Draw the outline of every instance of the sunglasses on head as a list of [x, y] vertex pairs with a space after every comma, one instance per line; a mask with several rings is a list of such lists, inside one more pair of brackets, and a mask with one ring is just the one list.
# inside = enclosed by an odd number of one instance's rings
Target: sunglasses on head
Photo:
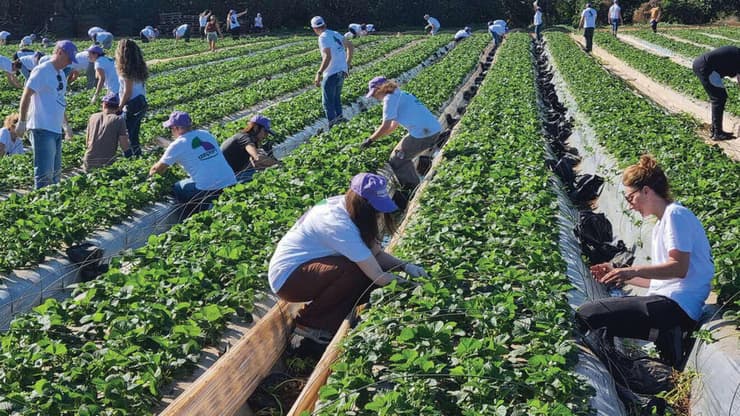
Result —
[[59, 74], [56, 75], [58, 83], [57, 90], [60, 91], [64, 89], [64, 85], [62, 81], [63, 81], [61, 75]]

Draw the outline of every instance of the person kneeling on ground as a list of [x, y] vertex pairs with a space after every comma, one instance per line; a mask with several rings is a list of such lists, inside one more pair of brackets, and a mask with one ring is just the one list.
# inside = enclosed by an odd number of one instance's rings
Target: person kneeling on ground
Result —
[[268, 155], [260, 148], [260, 144], [266, 138], [268, 134], [274, 134], [271, 130], [271, 121], [266, 117], [259, 115], [255, 115], [250, 120], [245, 128], [222, 143], [221, 150], [226, 160], [233, 170], [236, 176], [238, 182], [242, 183], [250, 180], [257, 169], [264, 169], [279, 163], [276, 159]]
[[280, 298], [289, 302], [312, 302], [301, 310], [296, 320], [296, 334], [323, 344], [329, 343], [334, 333], [355, 305], [365, 302], [375, 285], [384, 286], [395, 280], [406, 281], [390, 271], [404, 271], [411, 277], [428, 276], [422, 267], [408, 263], [382, 251], [380, 242], [385, 232], [394, 233], [395, 224], [390, 214], [398, 209], [387, 193], [385, 177], [370, 173], [360, 173], [352, 178], [350, 188], [345, 194], [328, 198], [307, 211], [279, 242], [269, 264], [268, 277], [271, 289]]
[[83, 166], [85, 171], [88, 172], [94, 169], [112, 164], [116, 159], [117, 148], [120, 146], [122, 152], [128, 152], [130, 145], [124, 117], [118, 114], [119, 98], [116, 93], [109, 93], [102, 99], [102, 111], [91, 115], [88, 123], [86, 143], [87, 149], [83, 158]]
[[22, 138], [16, 133], [15, 128], [19, 119], [19, 113], [12, 113], [5, 118], [3, 126], [0, 130], [0, 157], [7, 155], [16, 155], [25, 153], [25, 151]]
[[631, 209], [640, 213], [644, 217], [655, 215], [658, 219], [652, 234], [652, 265], [641, 265], [623, 268], [613, 268], [608, 262], [590, 267], [594, 278], [602, 283], [621, 285], [627, 283], [636, 286], [649, 288], [646, 296], [613, 297], [584, 303], [575, 314], [581, 329], [594, 330], [605, 327], [608, 337], [637, 338], [654, 342], [663, 360], [675, 367], [681, 365], [683, 332], [693, 332], [701, 315], [704, 303], [709, 294], [714, 268], [709, 241], [701, 222], [691, 211], [672, 199], [667, 178], [655, 159], [648, 155], [643, 155], [638, 164], [628, 167], [623, 174], [622, 181], [625, 188], [625, 197]]
[[232, 170], [223, 155], [216, 139], [208, 132], [204, 130], [193, 130], [191, 118], [187, 112], [173, 111], [168, 120], [163, 123], [163, 127], [170, 129], [174, 141], [170, 143], [161, 159], [150, 168], [149, 175], [162, 174], [171, 166], [178, 162], [191, 177], [178, 181], [174, 186], [174, 196], [180, 202], [195, 206], [196, 210], [203, 204], [207, 204], [217, 197], [223, 189], [236, 183], [236, 179]]
[[397, 144], [392, 153], [389, 161], [392, 168], [407, 197], [419, 185], [420, 180], [413, 162], [413, 158], [434, 147], [442, 130], [442, 126], [434, 115], [413, 95], [400, 89], [397, 82], [378, 75], [369, 82], [369, 91], [365, 97], [372, 97], [383, 102], [383, 118], [382, 123], [371, 136], [361, 143], [361, 148], [367, 148], [376, 140], [391, 133], [400, 125], [408, 129], [408, 134]]
[[711, 128], [711, 138], [714, 140], [725, 140], [734, 138], [733, 133], [723, 131], [723, 115], [728, 95], [721, 77], [731, 77], [736, 76], [740, 86], [740, 48], [733, 46], [724, 46], [713, 50], [696, 58], [693, 63], [693, 71], [700, 81], [710, 98], [711, 106], [712, 123]]

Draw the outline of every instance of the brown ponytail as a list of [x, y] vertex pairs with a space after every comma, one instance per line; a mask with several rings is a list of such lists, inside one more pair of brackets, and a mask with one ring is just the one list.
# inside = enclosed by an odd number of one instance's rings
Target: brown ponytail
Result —
[[669, 183], [667, 178], [662, 169], [655, 158], [649, 154], [645, 154], [640, 157], [640, 161], [636, 164], [632, 165], [625, 169], [622, 179], [623, 185], [640, 189], [645, 186], [649, 187], [661, 197], [668, 201], [672, 201]]
[[348, 190], [345, 195], [345, 201], [347, 210], [353, 222], [358, 228], [362, 239], [369, 248], [372, 248], [375, 243], [380, 241], [381, 232], [392, 234], [396, 232], [396, 224], [392, 215], [388, 213], [383, 214], [382, 219], [379, 224], [379, 212], [364, 198], [352, 190]]

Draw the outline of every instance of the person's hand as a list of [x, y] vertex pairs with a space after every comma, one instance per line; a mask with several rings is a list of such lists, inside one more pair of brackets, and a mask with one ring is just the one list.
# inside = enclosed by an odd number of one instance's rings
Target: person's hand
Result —
[[63, 130], [65, 134], [65, 139], [70, 140], [72, 139], [73, 135], [73, 134], [72, 130], [67, 121], [65, 121], [63, 125]]
[[18, 120], [15, 129], [16, 134], [20, 137], [22, 137], [26, 131], [26, 121], [22, 120]]
[[600, 281], [605, 275], [613, 270], [613, 266], [609, 263], [602, 263], [590, 267], [590, 270], [595, 280]]
[[636, 274], [632, 268], [617, 268], [619, 269], [614, 269], [605, 275], [601, 279], [597, 279], [602, 283], [607, 284], [616, 284], [620, 286], [629, 280], [636, 276]]
[[360, 145], [361, 150], [362, 149], [366, 149], [370, 147], [373, 142], [370, 138], [366, 138]]
[[421, 283], [413, 281], [399, 277], [397, 277], [396, 280], [399, 284], [409, 285], [415, 287], [421, 286]]
[[90, 100], [90, 104], [95, 104], [98, 98], [97, 94], [93, 94], [93, 95]]
[[428, 278], [429, 276], [425, 270], [420, 266], [410, 263], [408, 263], [404, 265], [404, 271], [409, 275], [413, 277], [426, 277]]
[[314, 82], [315, 86], [319, 87], [321, 84], [322, 78], [322, 74], [321, 72], [317, 72]]

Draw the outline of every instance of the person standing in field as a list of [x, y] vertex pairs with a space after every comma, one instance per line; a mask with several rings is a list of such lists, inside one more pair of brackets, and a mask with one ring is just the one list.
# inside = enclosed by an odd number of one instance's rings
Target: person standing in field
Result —
[[733, 46], [726, 46], [717, 48], [696, 58], [693, 63], [693, 72], [699, 79], [710, 98], [712, 122], [711, 129], [711, 138], [714, 140], [725, 140], [734, 138], [734, 134], [723, 131], [723, 114], [728, 95], [721, 77], [737, 77], [738, 84], [740, 84], [740, 48]]
[[94, 63], [89, 60], [89, 55], [87, 50], [77, 53], [76, 58], [77, 62], [72, 64], [64, 70], [67, 71], [68, 85], [76, 81], [82, 71], [85, 71], [86, 77], [86, 89], [90, 89], [95, 88], [96, 82]]
[[241, 30], [241, 26], [239, 21], [239, 17], [246, 15], [248, 10], [246, 8], [243, 12], [239, 13], [232, 9], [228, 12], [227, 17], [227, 27], [232, 36], [232, 40], [238, 40], [240, 35]]
[[540, 42], [542, 38], [541, 36], [541, 32], [543, 25], [543, 18], [541, 8], [538, 6], [536, 6], [534, 15], [533, 20], [536, 38]]
[[653, 2], [654, 7], [650, 9], [650, 22], [651, 28], [654, 33], [657, 33], [657, 29], [658, 23], [661, 17], [661, 9], [659, 3], [655, 2], [654, 4]]
[[212, 53], [216, 51], [216, 43], [219, 37], [222, 36], [220, 26], [215, 16], [216, 15], [211, 15], [204, 29], [207, 39], [209, 43], [209, 49]]
[[66, 133], [66, 138], [71, 139], [72, 133], [66, 120], [66, 91], [67, 87], [66, 78], [63, 69], [76, 60], [77, 49], [74, 43], [68, 40], [57, 42], [51, 59], [35, 68], [25, 85], [20, 104], [19, 120], [16, 126], [16, 133], [21, 137], [28, 129], [34, 154], [34, 180], [36, 189], [58, 183], [61, 175], [62, 131]]
[[201, 39], [204, 40], [206, 39], [206, 24], [208, 23], [209, 19], [212, 14], [209, 10], [205, 10], [199, 14], [199, 31]]
[[423, 18], [427, 21], [427, 25], [423, 28], [426, 32], [428, 29], [428, 33], [433, 36], [434, 35], [439, 31], [441, 26], [439, 20], [435, 18], [430, 16], [429, 14], [425, 14]]
[[319, 48], [322, 56], [321, 64], [316, 74], [314, 84], [322, 88], [322, 101], [326, 116], [331, 126], [344, 120], [342, 113], [341, 94], [344, 80], [348, 75], [354, 50], [352, 42], [333, 30], [329, 30], [322, 16], [316, 16], [311, 19], [311, 26], [318, 39]]
[[3, 46], [7, 44], [7, 39], [10, 37], [11, 33], [7, 31], [3, 30], [4, 31], [0, 31], [0, 46]]
[[108, 93], [102, 100], [102, 111], [92, 114], [88, 122], [86, 134], [86, 144], [87, 148], [83, 158], [83, 167], [86, 172], [112, 164], [116, 159], [117, 150], [119, 146], [124, 154], [128, 152], [130, 145], [124, 117], [117, 114], [119, 103], [118, 93]]
[[95, 91], [90, 102], [95, 103], [97, 99], [104, 85], [108, 93], [118, 94], [120, 87], [117, 73], [116, 72], [115, 64], [112, 59], [105, 55], [104, 51], [99, 45], [95, 45], [87, 49], [89, 60], [94, 63], [96, 77], [98, 81]]
[[618, 0], [613, 0], [613, 5], [609, 8], [608, 15], [608, 22], [611, 26], [612, 30], [612, 35], [616, 37], [617, 35], [618, 27], [622, 24], [623, 20], [622, 19], [621, 8], [618, 3]]
[[183, 24], [172, 30], [173, 36], [176, 44], [179, 39], [185, 38], [184, 39], [185, 42], [189, 42], [190, 38], [190, 34], [189, 25], [187, 24]]
[[124, 39], [119, 42], [116, 52], [116, 68], [119, 79], [119, 93], [120, 101], [118, 110], [123, 113], [131, 146], [125, 156], [141, 156], [141, 151], [139, 136], [141, 123], [148, 107], [146, 96], [145, 84], [149, 74], [147, 66], [140, 48], [134, 40]]
[[261, 13], [258, 12], [255, 17], [254, 20], [254, 29], [256, 33], [260, 33], [264, 31], [264, 27], [263, 20]]
[[593, 43], [593, 37], [596, 25], [597, 14], [596, 10], [592, 8], [592, 4], [590, 2], [586, 4], [586, 8], [582, 11], [579, 24], [579, 28], [584, 28], [585, 47], [585, 51], [590, 53], [592, 51]]

